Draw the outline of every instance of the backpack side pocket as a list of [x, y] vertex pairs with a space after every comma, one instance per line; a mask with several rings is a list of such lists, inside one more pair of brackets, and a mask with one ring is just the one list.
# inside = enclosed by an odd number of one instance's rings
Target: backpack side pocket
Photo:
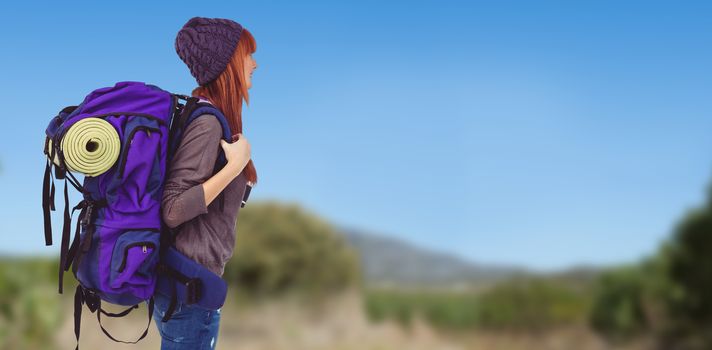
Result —
[[112, 254], [111, 263], [111, 268], [109, 281], [110, 287], [118, 292], [127, 291], [132, 291], [155, 285], [155, 269], [159, 256], [159, 241], [160, 231], [157, 229], [142, 229], [138, 230], [129, 230], [121, 234], [116, 241]]

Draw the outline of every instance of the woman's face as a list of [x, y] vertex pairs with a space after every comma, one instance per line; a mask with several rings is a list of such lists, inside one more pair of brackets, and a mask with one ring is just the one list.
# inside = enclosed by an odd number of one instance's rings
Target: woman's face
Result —
[[251, 83], [253, 71], [257, 68], [257, 64], [252, 55], [253, 54], [249, 54], [244, 61], [244, 77], [245, 75], [247, 89], [250, 89], [252, 85], [252, 83]]

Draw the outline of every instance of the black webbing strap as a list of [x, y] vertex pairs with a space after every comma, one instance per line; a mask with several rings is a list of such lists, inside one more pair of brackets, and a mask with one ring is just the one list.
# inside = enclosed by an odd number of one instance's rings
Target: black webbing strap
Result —
[[51, 187], [50, 191], [49, 200], [50, 209], [53, 211], [55, 211], [55, 191], [54, 176], [52, 172], [50, 170], [51, 182]]
[[168, 308], [161, 321], [163, 322], [167, 322], [172, 316], [177, 306], [177, 289], [175, 281], [171, 281], [172, 287], [172, 294], [170, 303]]
[[179, 139], [177, 139], [175, 135], [179, 132], [182, 134], [185, 123], [197, 106], [198, 98], [179, 95], [186, 100], [185, 105], [178, 103], [175, 111], [176, 115], [172, 118], [169, 133], [169, 159], [172, 159], [174, 150], [175, 152], [179, 145]]
[[83, 300], [82, 289], [81, 285], [77, 285], [75, 293], [74, 312], [74, 331], [76, 338], [77, 343], [75, 350], [79, 350], [79, 345], [80, 327], [82, 310]]
[[[73, 244], [74, 250], [72, 254], [68, 254], [68, 258], [67, 265], [73, 264], [76, 270], [79, 265], [83, 256], [89, 251], [93, 237], [95, 226], [92, 224], [96, 209], [101, 208], [107, 205], [106, 197], [97, 201], [87, 200], [82, 200], [74, 209], [84, 207], [78, 219], [76, 232], [75, 233], [76, 247], [74, 241]], [[78, 235], [80, 225], [85, 228], [85, 236], [81, 241]]]
[[[101, 314], [103, 313], [109, 315], [104, 310], [100, 309], [98, 310], [101, 312], [97, 312], [97, 319], [104, 334], [112, 340], [116, 342], [127, 344], [135, 344], [144, 338], [145, 338], [148, 333], [150, 326], [154, 309], [154, 300], [152, 296], [149, 301], [148, 314], [148, 323], [146, 328], [140, 337], [134, 341], [126, 341], [118, 340], [111, 335], [103, 326], [101, 322]], [[133, 308], [133, 307], [123, 311], [126, 313], [124, 315], [129, 313]], [[120, 316], [111, 316], [114, 317], [122, 317]]]
[[64, 154], [62, 150], [58, 148], [57, 152], [59, 156], [61, 167], [56, 167], [57, 171], [61, 170], [62, 177], [58, 177], [58, 178], [66, 179], [67, 174], [69, 177], [69, 181], [78, 191], [82, 193], [85, 197], [90, 196], [90, 193], [85, 189], [71, 172], [66, 170], [67, 168], [65, 161]]
[[139, 306], [139, 304], [134, 304], [136, 305], [131, 306], [123, 311], [118, 313], [111, 313], [104, 310], [100, 308], [99, 311], [105, 315], [109, 317], [111, 317], [116, 318], [125, 316], [130, 313], [133, 309], [137, 309]]
[[177, 283], [178, 282], [182, 284], [186, 287], [186, 297], [185, 304], [191, 304], [195, 303], [199, 300], [203, 286], [201, 280], [197, 278], [190, 278], [178, 271], [162, 263], [157, 266], [157, 273], [165, 275], [171, 279], [172, 290], [171, 301], [167, 310], [161, 322], [165, 322], [169, 320], [174, 312], [178, 302]]
[[90, 192], [87, 191], [79, 182], [74, 176], [71, 172], [67, 171], [66, 174], [69, 175], [69, 179], [71, 184], [80, 192], [86, 197], [90, 197]]
[[81, 209], [80, 213], [77, 219], [74, 237], [67, 253], [67, 254], [64, 266], [64, 271], [68, 271], [70, 267], [75, 261], [78, 256], [77, 252], [79, 244], [80, 232], [80, 224], [84, 219], [87, 212], [88, 205], [89, 201], [83, 200], [73, 208], [70, 216], [73, 216], [75, 210]]
[[125, 341], [119, 340], [112, 336], [103, 326], [101, 322], [101, 313], [109, 317], [122, 317], [127, 315], [134, 309], [138, 309], [138, 304], [132, 306], [118, 313], [111, 313], [106, 311], [101, 308], [101, 299], [95, 294], [85, 289], [80, 285], [78, 285], [75, 294], [74, 317], [74, 330], [77, 342], [75, 350], [79, 350], [79, 341], [81, 320], [82, 308], [85, 303], [91, 312], [97, 312], [97, 319], [102, 330], [107, 337], [116, 342], [128, 344], [135, 344], [144, 338], [145, 338], [148, 333], [150, 326], [154, 309], [154, 300], [152, 296], [149, 301], [148, 312], [148, 323], [146, 328], [140, 337], [134, 341]]
[[65, 177], [64, 195], [65, 199], [64, 204], [65, 207], [64, 212], [64, 221], [60, 252], [59, 277], [58, 287], [58, 291], [61, 295], [63, 292], [63, 281], [64, 267], [66, 263], [67, 253], [69, 249], [69, 240], [71, 224], [71, 217], [69, 213], [68, 192], [68, 185]]
[[199, 99], [195, 97], [190, 97], [186, 100], [186, 104], [182, 108], [181, 112], [179, 116], [177, 126], [176, 124], [177, 130], [183, 130], [185, 123], [192, 113], [197, 107], [197, 103], [199, 102]]
[[202, 283], [199, 278], [190, 278], [182, 273], [165, 264], [160, 264], [157, 268], [158, 273], [162, 273], [172, 278], [177, 281], [186, 286], [186, 303], [191, 304], [197, 302], [201, 295]]
[[51, 162], [48, 158], [45, 170], [43, 181], [42, 206], [44, 219], [44, 226], [45, 242], [46, 246], [52, 245], [52, 232], [50, 211], [52, 206], [51, 207], [49, 202], [50, 198], [50, 181], [53, 183], [50, 179], [51, 167]]
[[52, 176], [52, 169], [54, 165], [53, 161], [55, 156], [56, 147], [48, 148], [50, 138], [47, 136], [45, 143], [45, 148], [44, 152], [48, 157], [43, 180], [42, 203], [43, 214], [44, 218], [45, 240], [46, 247], [52, 245], [52, 235], [51, 218], [50, 211], [55, 211], [54, 198], [55, 187], [54, 184], [54, 176]]
[[[54, 198], [55, 190], [54, 179], [64, 179], [64, 220], [62, 232], [60, 251], [60, 262], [58, 272], [58, 293], [63, 294], [63, 275], [74, 260], [78, 238], [78, 228], [70, 249], [70, 242], [71, 218], [75, 209], [80, 206], [75, 207], [70, 215], [69, 211], [68, 182], [83, 194], [86, 198], [89, 194], [72, 174], [65, 169], [64, 154], [55, 141], [49, 148], [50, 137], [46, 137], [44, 152], [48, 157], [43, 180], [42, 202], [45, 236], [45, 243], [48, 247], [53, 244], [52, 239], [52, 231], [51, 216], [50, 212], [55, 210]], [[59, 166], [54, 164], [55, 155], [57, 155], [59, 160]], [[52, 171], [53, 167], [55, 172], [53, 177]]]

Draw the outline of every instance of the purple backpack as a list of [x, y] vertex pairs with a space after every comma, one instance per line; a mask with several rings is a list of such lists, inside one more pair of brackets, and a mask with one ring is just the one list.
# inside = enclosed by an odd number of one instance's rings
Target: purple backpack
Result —
[[[101, 326], [101, 316], [122, 317], [142, 303], [147, 301], [149, 319], [147, 328], [135, 342], [117, 341], [102, 327], [102, 331], [115, 342], [136, 343], [147, 335], [153, 311], [153, 293], [159, 291], [172, 297], [172, 306], [163, 321], [169, 319], [177, 300], [215, 309], [221, 306], [225, 298], [226, 284], [221, 278], [179, 253], [173, 246], [175, 235], [162, 221], [160, 205], [167, 166], [179, 144], [182, 133], [192, 120], [204, 113], [215, 115], [223, 126], [223, 138], [231, 143], [231, 133], [226, 119], [217, 108], [196, 98], [172, 93], [142, 82], [120, 82], [113, 86], [94, 90], [77, 106], [65, 107], [50, 123], [46, 130], [45, 153], [48, 157], [43, 182], [42, 204], [44, 217], [46, 245], [52, 245], [52, 232], [50, 212], [54, 210], [54, 179], [64, 179], [64, 222], [60, 248], [59, 293], [63, 293], [63, 273], [71, 268], [78, 283], [75, 293], [75, 332], [78, 344], [82, 305], [86, 304], [92, 314], [95, 310]], [[96, 176], [86, 175], [81, 185], [66, 165], [61, 139], [75, 123], [86, 118], [100, 118], [111, 124], [119, 135], [121, 145], [118, 158], [110, 169]], [[83, 194], [83, 199], [69, 212], [67, 181]], [[110, 313], [100, 307], [102, 301], [131, 307], [119, 313]], [[70, 244], [71, 220], [75, 210], [80, 210], [74, 236]], [[227, 162], [221, 150], [214, 171], [218, 171]], [[220, 208], [224, 198], [220, 194]]]

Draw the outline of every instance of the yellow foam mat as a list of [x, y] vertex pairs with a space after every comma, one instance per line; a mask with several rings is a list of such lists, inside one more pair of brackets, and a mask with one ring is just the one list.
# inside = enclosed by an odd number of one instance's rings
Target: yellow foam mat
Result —
[[[66, 132], [61, 141], [61, 148], [64, 154], [66, 164], [70, 171], [82, 173], [86, 176], [97, 176], [105, 172], [111, 168], [118, 159], [121, 147], [120, 137], [114, 127], [108, 122], [99, 118], [85, 118], [72, 125]], [[59, 165], [58, 157], [55, 155], [54, 163]], [[50, 139], [48, 147], [52, 148], [52, 142]]]

